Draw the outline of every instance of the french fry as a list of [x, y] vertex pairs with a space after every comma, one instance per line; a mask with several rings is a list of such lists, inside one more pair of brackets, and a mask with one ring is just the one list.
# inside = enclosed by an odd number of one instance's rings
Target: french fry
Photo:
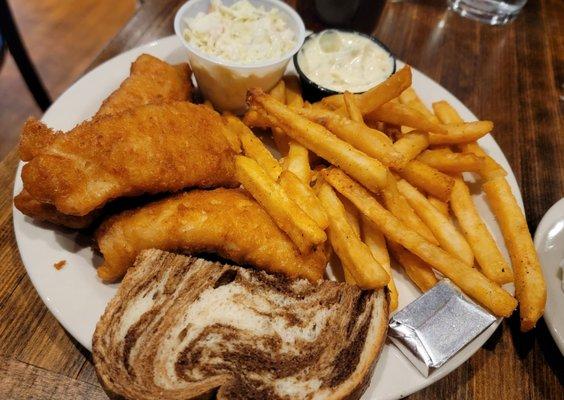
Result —
[[253, 159], [276, 181], [283, 170], [278, 161], [264, 145], [260, 139], [244, 124], [236, 117], [232, 115], [224, 115], [229, 127], [237, 133], [243, 149], [244, 154]]
[[378, 227], [387, 238], [398, 243], [417, 256], [455, 283], [464, 292], [497, 316], [509, 317], [517, 305], [516, 300], [508, 293], [496, 284], [492, 282], [477, 270], [459, 260], [437, 246], [430, 243], [414, 231], [407, 227], [398, 219], [380, 205], [369, 193], [366, 189], [349, 177], [342, 171], [336, 168], [329, 168], [323, 172], [324, 180], [351, 201], [365, 215]]
[[[286, 154], [288, 151], [288, 143], [289, 139], [282, 129], [276, 127], [272, 128], [272, 133], [275, 144], [277, 148], [281, 154]], [[286, 91], [285, 84], [284, 80], [280, 80], [269, 93], [273, 98], [277, 100], [283, 104], [285, 104], [286, 100]]]
[[404, 159], [393, 147], [391, 139], [385, 134], [375, 129], [370, 128], [362, 122], [356, 122], [344, 117], [342, 117], [330, 111], [309, 109], [301, 109], [296, 112], [302, 116], [325, 127], [335, 135], [364, 153], [380, 161], [385, 165], [399, 168], [406, 164]]
[[[476, 142], [470, 142], [468, 143], [458, 145], [459, 149], [466, 154], [473, 154], [483, 159], [482, 166], [479, 173], [485, 180], [493, 178], [506, 176], [506, 171], [488, 155], [484, 151]], [[456, 124], [464, 122], [455, 109], [446, 101], [441, 101], [433, 104], [433, 108], [436, 115], [443, 124]]]
[[384, 104], [365, 115], [365, 119], [380, 121], [397, 125], [403, 125], [424, 131], [441, 135], [446, 135], [448, 132], [446, 126], [432, 122], [419, 112], [403, 104], [394, 102], [389, 102]]
[[440, 213], [427, 199], [424, 195], [420, 193], [417, 189], [404, 180], [400, 180], [397, 184], [398, 189], [418, 215], [432, 232], [442, 248], [468, 265], [473, 266], [474, 260], [474, 256], [470, 246], [462, 234], [456, 228], [452, 223], [449, 218]]
[[289, 150], [289, 139], [282, 129], [278, 128], [273, 128], [272, 131], [273, 139], [276, 146], [276, 147], [281, 154], [287, 154]]
[[490, 121], [478, 121], [454, 124], [440, 124], [434, 123], [427, 119], [423, 114], [400, 103], [388, 102], [365, 116], [366, 120], [374, 120], [381, 121], [397, 125], [403, 125], [429, 132], [429, 140], [432, 145], [465, 143], [477, 140], [493, 130], [493, 123]]
[[421, 131], [414, 130], [407, 133], [393, 144], [393, 149], [400, 153], [406, 163], [412, 160], [416, 157], [429, 146], [429, 142], [428, 133]]
[[[447, 217], [450, 217], [449, 212], [449, 208], [448, 203], [442, 201], [432, 196], [428, 196], [428, 201], [442, 214]], [[452, 197], [452, 191], [451, 193], [451, 199]]]
[[454, 214], [466, 238], [472, 249], [478, 263], [483, 273], [490, 279], [499, 284], [504, 284], [513, 281], [513, 274], [511, 268], [505, 260], [490, 232], [482, 220], [473, 202], [467, 185], [460, 179], [457, 178], [451, 195], [451, 206]]
[[297, 76], [284, 76], [285, 86], [285, 103], [290, 107], [301, 108], [305, 105], [302, 97], [300, 85], [299, 80]]
[[408, 106], [416, 110], [422, 114], [428, 119], [432, 122], [439, 123], [439, 119], [425, 106], [423, 102], [412, 87], [409, 87], [401, 93], [399, 97], [399, 101], [403, 104]]
[[286, 99], [286, 91], [285, 84], [284, 80], [280, 79], [278, 82], [269, 92], [270, 95], [277, 100], [282, 103], [285, 103]]
[[388, 172], [387, 168], [379, 161], [359, 151], [349, 144], [337, 137], [322, 126], [314, 123], [296, 113], [290, 109], [258, 89], [250, 89], [249, 94], [249, 99], [252, 104], [263, 110], [270, 120], [271, 124], [282, 128], [294, 139], [313, 152], [337, 166], [341, 167], [365, 185], [369, 189], [375, 191], [386, 184]]
[[346, 110], [351, 120], [356, 122], [363, 123], [363, 117], [361, 112], [358, 106], [358, 104], [353, 94], [347, 91], [343, 95]]
[[287, 194], [300, 208], [306, 214], [323, 230], [327, 228], [329, 224], [328, 216], [319, 200], [310, 186], [304, 183], [295, 175], [290, 171], [284, 170], [281, 174], [278, 180], [279, 185], [284, 189]]
[[435, 274], [430, 266], [418, 257], [406, 250], [400, 245], [397, 243], [392, 241], [388, 241], [389, 247], [392, 254], [395, 259], [401, 266], [411, 281], [423, 292], [425, 292], [433, 287], [438, 281]]
[[429, 139], [431, 145], [456, 144], [466, 143], [475, 141], [492, 131], [493, 127], [493, 123], [490, 121], [476, 121], [472, 122], [469, 122], [457, 124], [440, 125], [446, 130], [446, 134], [439, 134], [430, 132]]
[[330, 218], [330, 224], [328, 230], [329, 239], [334, 250], [350, 273], [357, 284], [364, 289], [375, 289], [384, 287], [389, 282], [389, 276], [386, 271], [382, 268], [374, 258], [366, 245], [360, 240], [347, 220], [344, 207], [331, 187], [327, 183], [322, 182], [318, 191], [318, 195]]
[[348, 222], [355, 233], [360, 240], [361, 236], [360, 219], [360, 214], [358, 210], [355, 205], [351, 203], [348, 199], [338, 194], [337, 195], [341, 203], [342, 203], [345, 210], [345, 214]]
[[432, 104], [433, 110], [439, 121], [443, 124], [455, 124], [464, 122], [457, 112], [448, 102], [444, 101], [440, 101]]
[[483, 158], [482, 168], [480, 169], [479, 174], [486, 180], [495, 178], [500, 177], [505, 177], [507, 173], [495, 160], [485, 153], [485, 151], [475, 142], [465, 144], [458, 146], [462, 152], [466, 154], [473, 154], [479, 157]]
[[473, 154], [469, 153], [461, 153], [447, 152], [440, 150], [426, 150], [417, 157], [417, 160], [434, 168], [442, 172], [453, 174], [465, 172], [476, 172], [480, 171], [483, 165], [484, 159]]
[[417, 160], [411, 160], [405, 167], [398, 171], [399, 175], [413, 185], [429, 194], [443, 201], [449, 201], [452, 188], [454, 184], [454, 179], [447, 175]]
[[305, 184], [309, 184], [311, 177], [311, 170], [309, 162], [309, 151], [305, 147], [298, 143], [294, 141], [289, 141], [289, 147], [288, 154], [284, 160], [284, 169], [290, 171], [294, 174]]
[[249, 108], [242, 118], [243, 123], [250, 128], [258, 128], [265, 129], [270, 128], [269, 122], [267, 118], [263, 117], [256, 109]]
[[[383, 104], [397, 97], [406, 89], [411, 86], [412, 80], [411, 68], [407, 65], [402, 68], [383, 82], [372, 88], [363, 94], [355, 95], [360, 109], [363, 115], [377, 108]], [[334, 95], [326, 97], [322, 100], [322, 104], [331, 109], [345, 108], [344, 99], [342, 95]]]
[[244, 156], [236, 156], [235, 160], [236, 172], [236, 176], [239, 181], [245, 188], [269, 214], [277, 225], [286, 233], [302, 253], [308, 253], [317, 246], [326, 241], [327, 237], [325, 233], [308, 215], [304, 213], [296, 203], [290, 199], [286, 193], [267, 173], [255, 160]]
[[398, 308], [398, 291], [392, 275], [390, 259], [386, 245], [386, 241], [382, 233], [369, 219], [362, 215], [362, 237], [365, 244], [367, 245], [376, 261], [385, 269], [389, 276], [390, 280], [387, 285], [389, 292], [390, 308], [391, 312]]
[[428, 241], [434, 244], [438, 245], [439, 243], [431, 231], [419, 217], [407, 201], [401, 194], [398, 189], [396, 179], [390, 173], [388, 183], [381, 191], [382, 197], [386, 208], [407, 226], [416, 232]]
[[[360, 223], [360, 218], [359, 213], [355, 206], [347, 199], [339, 195], [337, 195], [339, 199], [343, 205], [345, 210], [345, 215], [358, 240], [361, 240]], [[355, 267], [346, 264], [351, 261], [345, 258], [341, 262], [343, 269], [344, 278], [347, 283], [356, 285], [357, 284], [355, 280], [350, 271]]]
[[543, 313], [546, 301], [546, 286], [536, 251], [530, 235], [525, 217], [515, 198], [507, 181], [501, 176], [487, 181], [482, 186], [489, 204], [499, 224], [513, 265], [516, 296], [519, 302], [521, 327], [521, 331], [525, 332], [531, 330]]
[[454, 153], [450, 147], [446, 146], [434, 146], [433, 151], [435, 154], [439, 155], [447, 155], [454, 154]]
[[373, 88], [359, 95], [359, 99], [358, 101], [359, 107], [364, 115], [377, 108], [388, 101], [398, 97], [402, 91], [411, 86], [412, 78], [411, 68], [407, 65], [401, 69], [384, 81]]

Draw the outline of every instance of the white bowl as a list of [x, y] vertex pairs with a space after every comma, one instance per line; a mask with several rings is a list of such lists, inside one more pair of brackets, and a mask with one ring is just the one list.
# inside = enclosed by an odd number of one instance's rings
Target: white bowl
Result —
[[[210, 100], [217, 109], [239, 113], [245, 112], [246, 106], [246, 94], [248, 89], [252, 87], [259, 87], [265, 90], [271, 89], [279, 80], [282, 76], [290, 59], [301, 47], [305, 38], [305, 29], [303, 21], [294, 9], [279, 0], [247, 0], [255, 6], [261, 6], [268, 10], [276, 8], [280, 11], [280, 15], [285, 21], [287, 25], [295, 34], [296, 44], [289, 52], [276, 59], [249, 64], [233, 62], [206, 53], [186, 40], [183, 33], [186, 27], [185, 19], [194, 17], [200, 12], [207, 13], [210, 5], [210, 0], [190, 0], [181, 7], [176, 14], [174, 22], [174, 30], [188, 51], [189, 62], [199, 87], [205, 98]], [[224, 5], [230, 6], [238, 0], [223, 0]]]

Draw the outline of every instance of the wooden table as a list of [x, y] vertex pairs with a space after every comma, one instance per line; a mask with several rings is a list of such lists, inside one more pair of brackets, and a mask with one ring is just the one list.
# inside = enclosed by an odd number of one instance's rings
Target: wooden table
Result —
[[[375, 33], [398, 57], [427, 74], [452, 92], [478, 116], [495, 121], [496, 127], [493, 134], [508, 158], [521, 188], [530, 228], [533, 232], [547, 209], [564, 195], [564, 133], [562, 129], [564, 70], [564, 3], [560, 0], [531, 0], [515, 23], [500, 27], [489, 27], [460, 17], [446, 10], [445, 1], [387, 2], [375, 29], [371, 11], [364, 11], [355, 23], [357, 29]], [[17, 156], [15, 149], [0, 164], [0, 399], [100, 399], [107, 398], [97, 382], [89, 353], [68, 335], [44, 306], [26, 275], [17, 250], [12, 227], [12, 188]], [[504, 322], [484, 347], [466, 363], [441, 381], [414, 395], [409, 399], [564, 399], [564, 361], [542, 321], [536, 330], [526, 335], [518, 333], [516, 317]], [[92, 67], [128, 49], [172, 33], [172, 18], [182, 1], [166, 0], [145, 0], [133, 18], [99, 56]], [[308, 28], [317, 29], [323, 26], [316, 18], [311, 2], [298, 1], [296, 6], [307, 22]]]

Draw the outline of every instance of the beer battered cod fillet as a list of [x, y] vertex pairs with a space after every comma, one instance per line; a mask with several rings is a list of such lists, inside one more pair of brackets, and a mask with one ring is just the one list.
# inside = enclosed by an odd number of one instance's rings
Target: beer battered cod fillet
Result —
[[[190, 77], [191, 71], [187, 63], [171, 65], [157, 58], [147, 54], [142, 54], [132, 63], [129, 76], [102, 104], [95, 116], [114, 114], [147, 104], [189, 100], [192, 88]], [[43, 203], [35, 199], [24, 189], [14, 200], [14, 206], [23, 213], [36, 219], [75, 229], [87, 228], [96, 217], [96, 211], [80, 217], [67, 215], [60, 212], [52, 205]], [[53, 131], [33, 117], [27, 120], [23, 127], [19, 150], [21, 159], [26, 162], [38, 155], [52, 143], [57, 135], [63, 133]]]
[[192, 87], [190, 78], [191, 71], [187, 62], [176, 65], [171, 65], [157, 58], [147, 54], [142, 54], [131, 64], [130, 75], [102, 104], [96, 115], [97, 116], [119, 113], [142, 105], [176, 101], [185, 101], [190, 99]]
[[263, 272], [155, 250], [146, 250], [139, 255], [134, 268], [129, 271], [98, 323], [93, 338], [93, 357], [98, 379], [111, 398], [133, 400], [184, 400], [197, 399], [240, 400], [246, 399], [281, 400], [327, 400], [358, 399], [367, 387], [386, 336], [388, 308], [384, 291], [362, 291], [356, 286], [326, 280], [312, 283], [303, 279], [293, 280]]
[[179, 194], [134, 210], [129, 210], [110, 218], [102, 224], [96, 233], [97, 246], [104, 257], [104, 262], [98, 269], [98, 274], [103, 281], [114, 281], [123, 277], [139, 253], [144, 249], [179, 250], [191, 253], [216, 253], [239, 264], [247, 264], [271, 272], [282, 273], [290, 277], [304, 277], [313, 281], [322, 278], [327, 262], [327, 255], [325, 249], [321, 247], [307, 255], [302, 255], [290, 239], [277, 226], [268, 214], [251, 196], [241, 189], [222, 189], [207, 191], [200, 190]]
[[230, 147], [224, 132], [226, 128], [219, 114], [203, 106], [185, 102], [175, 102], [166, 104], [142, 106], [116, 115], [103, 116], [79, 125], [67, 133], [57, 135], [52, 143], [33, 158], [23, 167], [22, 176], [24, 187], [32, 197], [41, 202], [54, 205], [58, 211], [68, 215], [83, 216], [101, 207], [111, 200], [116, 198], [176, 191], [190, 187], [237, 186], [234, 176], [234, 152]]
[[58, 212], [52, 205], [43, 203], [36, 200], [24, 189], [14, 199], [14, 204], [16, 208], [26, 215], [31, 216], [36, 220], [48, 222], [58, 225], [74, 229], [82, 229], [88, 227], [100, 213], [94, 211], [84, 216], [76, 216], [68, 215]]
[[[191, 71], [187, 63], [171, 65], [157, 58], [147, 54], [142, 54], [131, 65], [130, 74], [110, 96], [104, 100], [94, 118], [104, 115], [117, 114], [138, 107], [149, 104], [156, 104], [180, 101], [188, 101], [191, 95], [192, 87], [190, 78]], [[53, 131], [32, 116], [24, 124], [19, 149], [21, 161], [29, 161], [52, 143], [57, 135], [63, 132]]]

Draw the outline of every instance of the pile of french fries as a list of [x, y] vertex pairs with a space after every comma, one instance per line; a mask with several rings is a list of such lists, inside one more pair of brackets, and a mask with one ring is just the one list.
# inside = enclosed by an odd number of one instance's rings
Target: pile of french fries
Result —
[[[382, 83], [362, 94], [347, 93], [330, 96], [317, 103], [309, 104], [302, 99], [299, 83], [295, 77], [285, 77], [267, 94], [259, 89], [251, 89], [248, 94], [249, 110], [242, 120], [232, 115], [223, 115], [231, 133], [230, 142], [239, 154], [236, 158], [236, 175], [241, 184], [262, 206], [302, 253], [329, 244], [341, 263], [345, 280], [366, 289], [387, 288], [392, 311], [397, 307], [399, 294], [391, 272], [396, 263], [422, 292], [428, 290], [443, 276], [449, 278], [469, 296], [497, 316], [509, 317], [519, 302], [522, 331], [529, 331], [543, 314], [546, 297], [545, 283], [524, 216], [506, 180], [503, 168], [484, 152], [476, 141], [491, 131], [494, 125], [489, 121], [464, 122], [453, 108], [445, 101], [434, 102], [431, 112], [423, 103], [411, 86], [411, 69], [407, 65]], [[479, 177], [488, 202], [501, 228], [512, 266], [506, 261], [492, 235], [479, 215], [462, 172], [471, 172]], [[270, 129], [282, 158], [277, 160], [250, 128]], [[510, 281], [515, 283], [515, 298], [501, 286]]]

